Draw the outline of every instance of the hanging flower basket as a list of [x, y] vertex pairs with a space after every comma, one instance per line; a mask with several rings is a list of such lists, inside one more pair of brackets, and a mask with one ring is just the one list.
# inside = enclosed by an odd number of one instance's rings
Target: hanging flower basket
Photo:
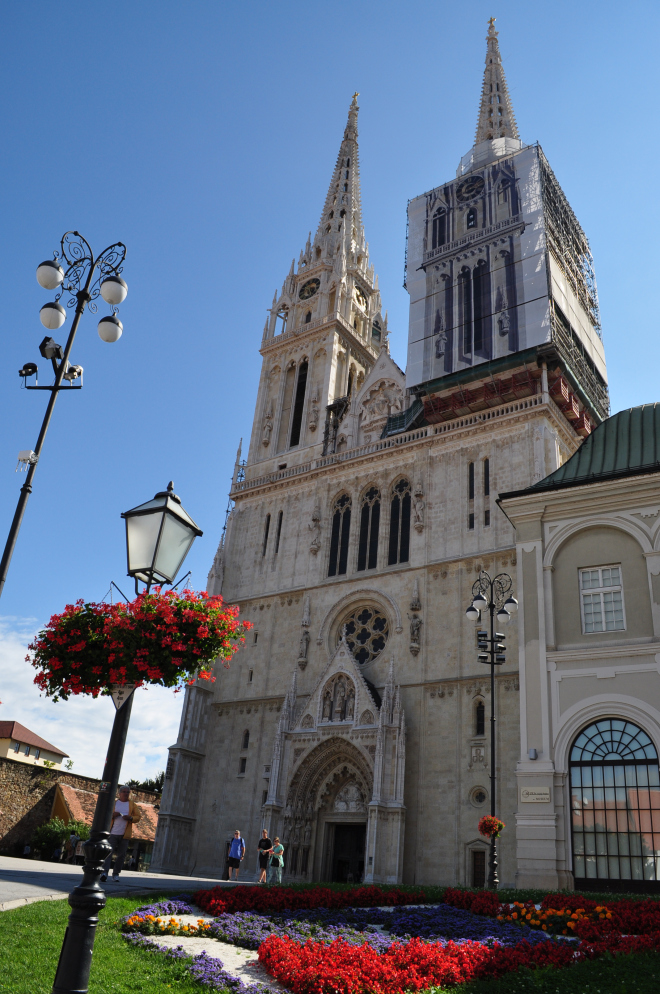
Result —
[[496, 817], [488, 815], [481, 818], [478, 824], [478, 830], [481, 835], [487, 838], [499, 837], [501, 832], [505, 827], [505, 823]]
[[127, 604], [85, 603], [81, 600], [66, 607], [62, 614], [54, 615], [28, 648], [30, 653], [26, 658], [38, 671], [34, 682], [49, 698], [66, 700], [70, 695], [87, 694], [96, 697], [100, 694], [110, 694], [112, 685], [128, 685], [158, 684], [178, 690], [197, 679], [214, 680], [211, 669], [216, 658], [226, 666], [245, 638], [245, 632], [252, 627], [251, 622], [238, 622], [239, 607], [225, 605], [222, 597], [187, 590], [162, 592], [157, 586], [152, 593], [143, 593]]

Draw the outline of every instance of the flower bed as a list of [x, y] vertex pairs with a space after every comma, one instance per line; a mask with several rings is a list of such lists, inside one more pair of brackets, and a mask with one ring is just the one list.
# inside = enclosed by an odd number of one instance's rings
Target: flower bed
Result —
[[532, 902], [515, 902], [511, 905], [501, 904], [495, 893], [462, 891], [457, 889], [448, 888], [444, 895], [445, 902], [453, 906], [463, 908], [477, 915], [496, 916], [498, 921], [527, 926], [553, 934], [572, 935], [590, 942], [596, 942], [606, 935], [646, 935], [660, 933], [660, 901], [649, 899], [644, 900], [614, 899], [603, 904], [582, 897], [578, 894], [549, 894], [544, 896], [539, 907]]
[[329, 946], [309, 941], [302, 946], [286, 937], [271, 936], [259, 948], [259, 958], [270, 974], [296, 994], [393, 994], [479, 979], [494, 979], [521, 968], [566, 967], [581, 961], [604, 956], [656, 951], [660, 937], [660, 932], [654, 936], [610, 936], [595, 943], [581, 943], [579, 947], [552, 941], [541, 942], [533, 946], [524, 940], [509, 948], [487, 946], [479, 942], [453, 943], [426, 943], [417, 937], [404, 944], [394, 943], [383, 953], [379, 953], [369, 945], [351, 946], [339, 938]]
[[193, 895], [194, 902], [207, 913], [216, 915], [225, 912], [252, 911], [268, 913], [283, 910], [294, 910], [298, 909], [390, 906], [428, 903], [423, 891], [411, 892], [396, 889], [386, 890], [373, 886], [359, 887], [349, 890], [337, 891], [324, 887], [318, 887], [302, 890], [284, 887], [268, 888], [247, 886], [228, 889], [220, 887], [199, 891]]
[[221, 960], [210, 956], [204, 952], [192, 957], [187, 954], [182, 946], [174, 948], [160, 946], [151, 939], [137, 933], [129, 933], [124, 936], [131, 944], [147, 950], [160, 953], [171, 959], [180, 960], [190, 960], [186, 965], [187, 971], [196, 982], [208, 988], [227, 990], [235, 994], [264, 994], [265, 988], [258, 985], [247, 985], [226, 971]]
[[[227, 905], [240, 896], [240, 904], [253, 904], [252, 910], [221, 911], [212, 922], [201, 920], [186, 926], [176, 916], [193, 914], [193, 908], [182, 899], [141, 907], [123, 921], [127, 940], [160, 948], [149, 936], [164, 934], [208, 937], [258, 951], [259, 960], [270, 974], [294, 994], [395, 994], [482, 979], [495, 979], [518, 969], [559, 968], [605, 956], [658, 951], [660, 947], [660, 902], [617, 900], [605, 905], [572, 897], [559, 907], [561, 895], [547, 895], [539, 908], [530, 903], [500, 904], [496, 894], [447, 889], [448, 903], [424, 907], [407, 907], [418, 895], [370, 887], [338, 892], [323, 888], [298, 891], [288, 888], [269, 889], [247, 888], [200, 892], [207, 906]], [[208, 956], [196, 966], [198, 981], [208, 987], [229, 987], [240, 994], [256, 994], [259, 988], [248, 989], [235, 977], [230, 985], [221, 962]], [[385, 895], [389, 896], [390, 911], [377, 906]], [[370, 906], [350, 906], [365, 898], [373, 902]], [[272, 905], [266, 912], [255, 909], [256, 904]], [[331, 900], [335, 907], [318, 906], [318, 902]], [[280, 907], [295, 902], [298, 908]]]

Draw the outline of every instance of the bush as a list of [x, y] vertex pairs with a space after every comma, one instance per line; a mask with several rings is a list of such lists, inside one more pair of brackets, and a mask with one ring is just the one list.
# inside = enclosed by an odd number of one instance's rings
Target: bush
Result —
[[83, 840], [89, 839], [90, 827], [85, 822], [70, 820], [67, 824], [60, 817], [54, 817], [36, 829], [31, 840], [32, 848], [40, 850], [44, 855], [48, 857], [67, 840], [73, 831]]

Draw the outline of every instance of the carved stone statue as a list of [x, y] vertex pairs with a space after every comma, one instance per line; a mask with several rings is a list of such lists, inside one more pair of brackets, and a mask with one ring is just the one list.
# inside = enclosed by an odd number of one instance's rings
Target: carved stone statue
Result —
[[312, 533], [312, 537], [310, 545], [310, 552], [314, 555], [318, 554], [321, 542], [321, 515], [320, 506], [316, 504], [312, 513], [312, 521], [308, 527]]
[[352, 687], [349, 691], [346, 702], [346, 715], [345, 713], [346, 720], [352, 720], [354, 717], [355, 699], [355, 695]]
[[498, 326], [500, 335], [504, 336], [509, 333], [510, 327], [510, 319], [508, 311], [504, 311], [499, 314], [498, 319]]
[[343, 679], [337, 684], [334, 720], [343, 720], [344, 707], [346, 696], [346, 691]]
[[324, 695], [323, 700], [323, 707], [322, 714], [323, 720], [329, 721], [331, 716], [332, 702], [331, 695], [329, 690], [327, 690]]
[[417, 655], [420, 650], [420, 634], [422, 623], [422, 619], [416, 615], [408, 615], [410, 623], [410, 650], [413, 655]]
[[413, 521], [415, 529], [419, 532], [423, 531], [424, 523], [424, 518], [425, 502], [423, 498], [423, 493], [421, 483], [416, 484], [413, 502]]
[[307, 822], [304, 829], [304, 836], [303, 843], [305, 846], [309, 846], [311, 839], [311, 823]]
[[310, 639], [310, 635], [308, 629], [303, 629], [300, 639], [299, 658], [299, 662], [304, 660], [306, 663], [307, 659], [307, 655]]
[[447, 336], [444, 331], [440, 331], [436, 338], [436, 346], [435, 355], [439, 358], [445, 355], [447, 342]]
[[268, 446], [273, 427], [273, 413], [271, 408], [264, 415], [262, 442], [264, 446]]
[[319, 398], [315, 395], [311, 400], [308, 426], [311, 432], [317, 429], [319, 418]]

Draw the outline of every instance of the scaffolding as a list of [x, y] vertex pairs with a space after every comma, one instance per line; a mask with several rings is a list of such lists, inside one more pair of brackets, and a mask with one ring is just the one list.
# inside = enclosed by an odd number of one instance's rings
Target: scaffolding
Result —
[[540, 166], [542, 198], [549, 250], [568, 281], [575, 295], [588, 315], [595, 330], [602, 338], [597, 288], [592, 255], [587, 238], [574, 213], [545, 156], [541, 147], [537, 144]]

